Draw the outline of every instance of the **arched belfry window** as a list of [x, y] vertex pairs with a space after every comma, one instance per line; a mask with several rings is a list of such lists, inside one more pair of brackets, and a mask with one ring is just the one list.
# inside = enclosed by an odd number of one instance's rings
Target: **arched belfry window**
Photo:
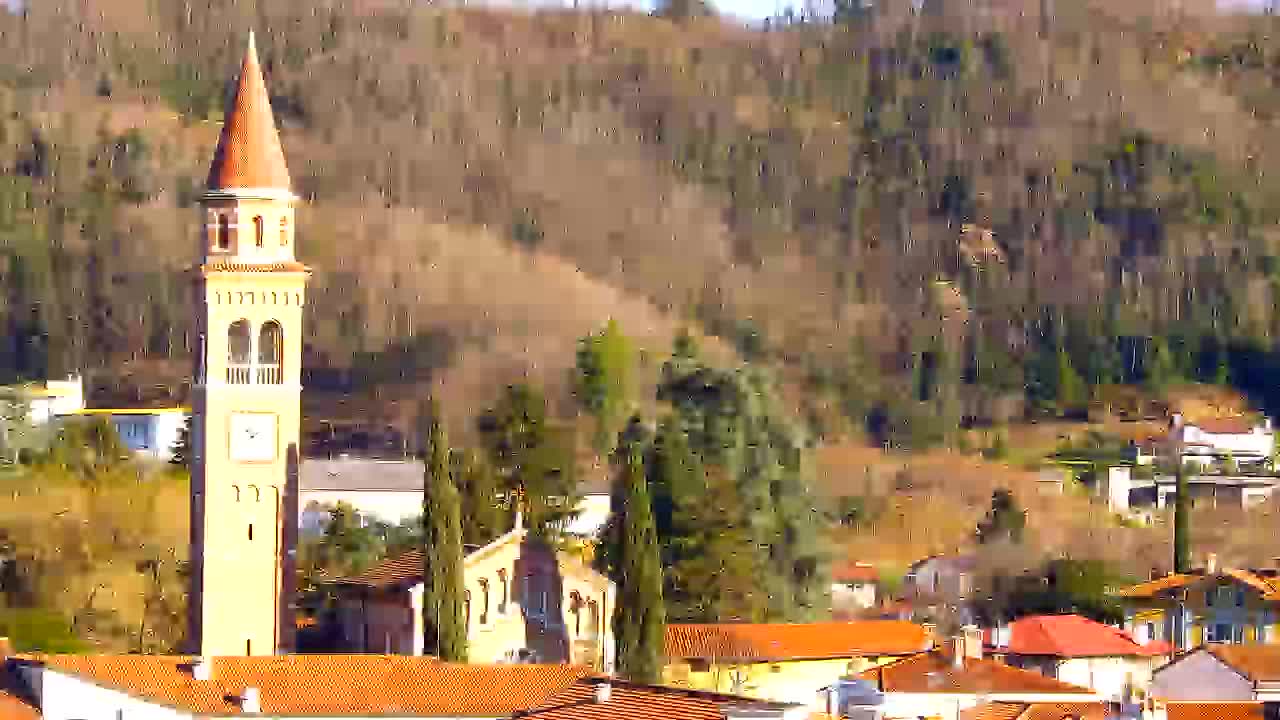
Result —
[[262, 216], [255, 216], [253, 219], [254, 230], [255, 234], [255, 245], [260, 248], [265, 246], [265, 233], [264, 220]]
[[283, 333], [280, 324], [275, 321], [268, 321], [262, 325], [258, 338], [257, 379], [258, 384], [280, 384], [282, 380]]
[[288, 219], [285, 217], [281, 217], [279, 223], [279, 240], [282, 247], [288, 245]]
[[230, 249], [230, 225], [228, 217], [224, 214], [219, 214], [217, 219], [216, 230], [216, 244], [218, 249], [224, 251]]
[[227, 382], [233, 384], [247, 384], [251, 382], [252, 346], [252, 339], [249, 321], [241, 319], [234, 322], [229, 326], [227, 339], [228, 347]]

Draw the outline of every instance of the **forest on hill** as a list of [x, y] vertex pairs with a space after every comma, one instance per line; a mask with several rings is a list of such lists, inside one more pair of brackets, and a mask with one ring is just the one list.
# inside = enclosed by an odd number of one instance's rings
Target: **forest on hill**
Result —
[[744, 28], [676, 2], [657, 13], [453, 9], [391, 0], [43, 0], [20, 14], [0, 14], [0, 382], [85, 371], [101, 397], [183, 399], [192, 349], [190, 288], [180, 271], [196, 257], [198, 197], [218, 130], [220, 108], [250, 27], [255, 29], [301, 208], [299, 252], [317, 270], [309, 307], [306, 358], [309, 417], [356, 417], [403, 424], [407, 411], [395, 399], [421, 397], [432, 384], [459, 430], [509, 382], [528, 375], [563, 409], [575, 342], [613, 318], [645, 351], [639, 362], [651, 385], [680, 327], [713, 337], [705, 349], [775, 368], [790, 401], [820, 436], [862, 436], [914, 448], [944, 443], [961, 424], [1000, 422], [1029, 408], [1069, 414], [1083, 409], [1090, 387], [1181, 378], [1236, 383], [1269, 408], [1278, 404], [1264, 377], [1276, 366], [1279, 196], [1264, 174], [1278, 159], [1273, 132], [1280, 47], [1274, 16], [1215, 14], [1211, 4], [1115, 1], [966, 0], [838, 5], [835, 18]]

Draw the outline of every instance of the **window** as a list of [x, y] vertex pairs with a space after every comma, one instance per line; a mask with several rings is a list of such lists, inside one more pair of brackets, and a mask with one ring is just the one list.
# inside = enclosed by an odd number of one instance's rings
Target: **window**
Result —
[[1238, 589], [1236, 592], [1235, 603], [1237, 607], [1245, 607], [1245, 593], [1243, 589]]
[[1207, 628], [1206, 641], [1212, 643], [1241, 643], [1243, 640], [1243, 626], [1224, 623], [1215, 623]]
[[217, 219], [216, 240], [217, 248], [224, 251], [229, 249], [230, 241], [230, 225], [227, 216], [220, 214]]
[[489, 584], [488, 580], [482, 578], [479, 583], [482, 593], [482, 608], [479, 621], [481, 626], [489, 624], [489, 611], [490, 603]]
[[255, 236], [255, 245], [260, 248], [264, 246], [265, 237], [264, 230], [264, 221], [262, 216], [254, 216], [253, 221]]
[[228, 330], [228, 355], [227, 382], [233, 384], [248, 384], [250, 380], [250, 369], [252, 345], [250, 326], [248, 320], [242, 319], [232, 323]]
[[253, 525], [251, 522], [248, 526], [248, 540], [251, 541], [253, 540]]
[[275, 321], [268, 321], [260, 328], [258, 347], [258, 359], [257, 380], [259, 384], [280, 384], [282, 380], [282, 330], [280, 324]]
[[507, 607], [509, 599], [509, 588], [507, 571], [501, 568], [498, 572], [498, 576], [500, 584], [500, 591], [498, 605], [498, 615], [505, 615], [507, 611]]
[[246, 656], [252, 656], [251, 645], [251, 640], [246, 638]]
[[281, 217], [279, 223], [279, 242], [282, 247], [288, 245], [288, 219], [284, 217]]
[[464, 590], [464, 627], [469, 629], [471, 624], [471, 594], [469, 590]]

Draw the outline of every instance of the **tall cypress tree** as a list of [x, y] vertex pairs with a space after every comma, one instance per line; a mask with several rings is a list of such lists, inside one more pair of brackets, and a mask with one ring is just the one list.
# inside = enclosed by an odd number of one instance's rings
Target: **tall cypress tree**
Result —
[[464, 584], [460, 497], [450, 471], [450, 450], [438, 405], [430, 404], [427, 436], [423, 445], [425, 465], [425, 482], [423, 504], [424, 544], [424, 581], [423, 602], [424, 652], [446, 661], [466, 662], [467, 658], [467, 640], [463, 601]]
[[635, 682], [654, 683], [660, 679], [662, 665], [661, 656], [665, 631], [665, 611], [662, 588], [662, 574], [657, 537], [645, 468], [645, 444], [639, 418], [635, 417], [622, 438], [618, 450], [619, 469], [617, 481], [621, 486], [623, 500], [618, 546], [616, 551], [618, 596], [613, 617], [613, 626], [617, 651], [617, 667], [620, 675]]
[[1176, 489], [1174, 523], [1173, 552], [1174, 571], [1178, 573], [1185, 573], [1191, 571], [1190, 530], [1190, 502], [1188, 481], [1180, 456], [1174, 461], [1178, 463], [1176, 470]]

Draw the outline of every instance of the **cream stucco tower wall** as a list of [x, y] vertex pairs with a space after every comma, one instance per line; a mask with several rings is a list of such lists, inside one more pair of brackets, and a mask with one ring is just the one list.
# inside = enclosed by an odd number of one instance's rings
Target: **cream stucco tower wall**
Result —
[[289, 506], [296, 484], [300, 413], [303, 306], [309, 270], [295, 259], [294, 243], [294, 196], [251, 34], [201, 202], [200, 264], [195, 274], [196, 304], [200, 337], [193, 396], [193, 458], [191, 510], [191, 591], [189, 597], [188, 650], [207, 656], [268, 655], [290, 648], [291, 629], [293, 514]]

